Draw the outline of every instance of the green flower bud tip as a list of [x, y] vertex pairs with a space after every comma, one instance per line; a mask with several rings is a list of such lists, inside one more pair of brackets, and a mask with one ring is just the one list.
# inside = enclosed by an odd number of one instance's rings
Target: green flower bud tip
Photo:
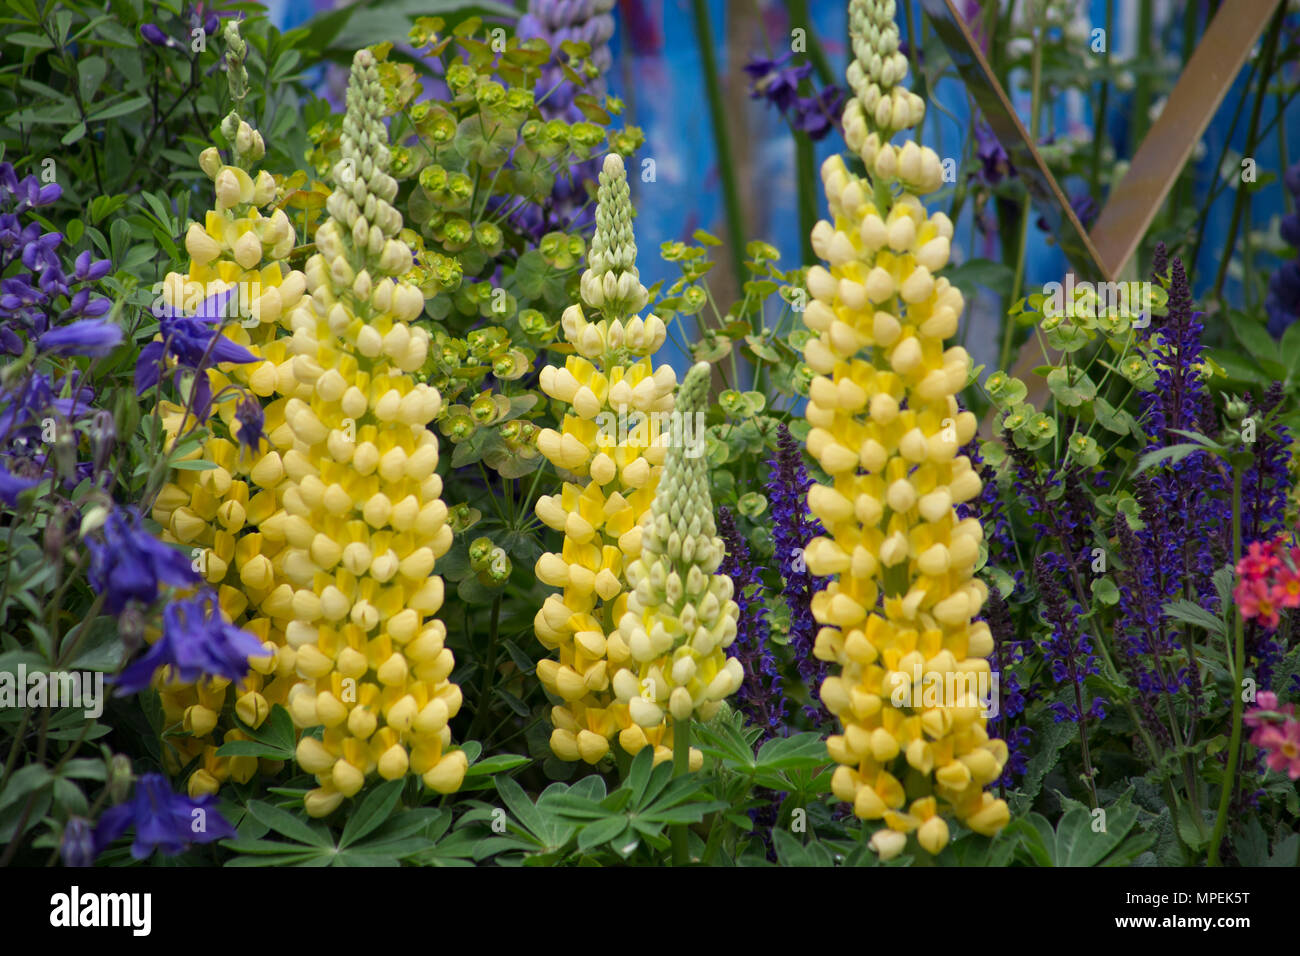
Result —
[[[317, 231], [317, 248], [325, 256], [336, 292], [351, 291], [356, 299], [365, 300], [384, 276], [401, 277], [413, 266], [410, 247], [396, 237], [402, 227], [402, 216], [392, 205], [399, 187], [389, 172], [391, 161], [387, 132], [382, 121], [384, 95], [373, 53], [363, 49], [354, 56], [340, 141], [341, 157], [332, 170], [334, 189], [326, 203], [330, 219]], [[419, 312], [403, 307], [401, 312]]]
[[634, 214], [623, 159], [616, 152], [605, 156], [599, 178], [597, 194], [596, 227], [588, 255], [588, 267], [581, 277], [581, 291], [584, 302], [591, 307], [601, 309], [607, 319], [624, 319], [643, 308], [648, 300], [648, 293], [640, 281], [636, 263], [636, 248], [632, 224]]
[[690, 369], [676, 394], [671, 424], [671, 440], [665, 459], [664, 475], [651, 510], [656, 517], [665, 513], [683, 535], [703, 535], [710, 540], [715, 536], [713, 510], [709, 490], [707, 459], [699, 452], [703, 436], [695, 433], [697, 417], [706, 409], [712, 368], [708, 362], [698, 362]]

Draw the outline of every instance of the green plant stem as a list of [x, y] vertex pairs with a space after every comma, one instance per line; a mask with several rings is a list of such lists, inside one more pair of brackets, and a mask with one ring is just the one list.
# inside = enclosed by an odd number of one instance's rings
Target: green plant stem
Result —
[[713, 43], [713, 33], [706, 0], [691, 0], [696, 36], [700, 49], [711, 121], [714, 137], [728, 233], [728, 246], [737, 287], [744, 281], [743, 249], [746, 233], [742, 214], [731, 143], [726, 124], [726, 117]]
[[815, 166], [816, 162], [813, 142], [806, 132], [797, 131], [794, 136], [796, 155], [796, 171], [798, 187], [798, 209], [801, 249], [801, 264], [806, 266], [816, 263], [817, 259], [811, 243], [811, 234], [817, 218], [816, 193], [815, 185], [819, 178]]
[[[1222, 175], [1225, 160], [1239, 121], [1245, 100], [1244, 95], [1237, 99], [1232, 119], [1214, 167], [1214, 184], [1210, 189], [1202, 202], [1203, 207], [1207, 209], [1211, 208], [1224, 186], [1225, 179]], [[1197, 229], [1196, 238], [1192, 247], [1192, 255], [1186, 260], [1193, 268], [1199, 260], [1199, 253], [1203, 243], [1206, 226], [1209, 221], [1210, 216], [1201, 216]], [[1250, 71], [1245, 79], [1245, 86], [1247, 90], [1252, 86], [1260, 66], [1259, 59], [1252, 62]]]
[[497, 655], [499, 644], [499, 624], [502, 601], [502, 595], [498, 594], [493, 601], [490, 624], [488, 651], [474, 716], [465, 739], [471, 740], [483, 725], [483, 720], [488, 710], [488, 703], [496, 668]]
[[[1290, 164], [1285, 125], [1281, 125], [1278, 132], [1279, 169], [1286, 170]], [[1295, 199], [1289, 190], [1284, 188], [1282, 191], [1285, 211], [1288, 214], [1295, 212]], [[1279, 92], [1277, 99], [1277, 116], [1280, 117], [1284, 114], [1287, 104], [1285, 97]]]
[[[1252, 108], [1244, 154], [1246, 158], [1253, 158], [1256, 151], [1262, 107], [1267, 91], [1286, 7], [1279, 7], [1270, 27], [1259, 87]], [[1214, 300], [1220, 300], [1223, 286], [1231, 260], [1245, 205], [1249, 202], [1247, 184], [1239, 181], [1234, 201], [1232, 219], [1211, 296]], [[1243, 274], [1243, 288], [1248, 283]]]
[[824, 50], [813, 29], [808, 12], [808, 0], [789, 0], [789, 21], [794, 26], [804, 28], [808, 56], [821, 83], [827, 85], [837, 83], [837, 77]]
[[1101, 195], [1099, 185], [1103, 139], [1110, 87], [1110, 54], [1114, 7], [1114, 0], [1107, 0], [1105, 16], [1105, 49], [1103, 53], [1103, 79], [1099, 93], [1094, 125], [1090, 181], [1090, 193], [1095, 196]]
[[[1025, 268], [1029, 227], [1032, 214], [1032, 202], [1027, 194], [1024, 200], [1013, 281], [1005, 312], [1020, 298]], [[1036, 144], [1039, 134], [1040, 126], [1042, 64], [1042, 44], [1036, 42], [1033, 50], [1031, 88], [1031, 138]], [[1015, 323], [1008, 315], [1004, 315], [1004, 328], [998, 368], [1009, 369], [1014, 339]], [[1040, 24], [1035, 24], [1036, 39], [1041, 39]]]
[[[691, 734], [690, 717], [685, 720], [673, 722], [673, 778], [680, 777], [690, 772], [690, 742]], [[686, 824], [676, 824], [671, 827], [673, 866], [685, 866], [689, 864], [689, 854], [687, 830]]]
[[[1215, 824], [1211, 837], [1207, 863], [1211, 866], [1220, 866], [1220, 846], [1226, 830], [1229, 807], [1235, 788], [1237, 765], [1241, 747], [1243, 702], [1241, 692], [1241, 681], [1244, 662], [1244, 630], [1242, 617], [1239, 612], [1234, 615], [1236, 620], [1234, 638], [1227, 648], [1229, 670], [1232, 681], [1232, 726], [1229, 748]], [[1242, 547], [1241, 512], [1242, 484], [1242, 468], [1233, 466], [1233, 557], [1234, 567], [1240, 562]]]
[[[1138, 72], [1133, 109], [1130, 119], [1130, 143], [1141, 143], [1150, 122], [1149, 111], [1151, 102], [1152, 80], [1147, 71]], [[1150, 63], [1153, 55], [1152, 42], [1154, 5], [1150, 3], [1139, 3], [1138, 35], [1135, 51], [1140, 63]]]

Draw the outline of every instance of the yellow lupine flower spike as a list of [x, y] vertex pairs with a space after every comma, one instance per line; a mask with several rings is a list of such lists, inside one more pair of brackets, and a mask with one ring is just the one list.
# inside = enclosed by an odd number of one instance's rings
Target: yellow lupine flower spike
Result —
[[827, 532], [807, 545], [805, 560], [812, 573], [834, 579], [813, 598], [812, 611], [821, 625], [814, 654], [840, 668], [820, 687], [820, 697], [844, 728], [826, 742], [837, 767], [831, 788], [860, 818], [885, 822], [871, 844], [883, 858], [896, 856], [912, 832], [924, 850], [937, 855], [950, 840], [944, 810], [982, 834], [995, 834], [1010, 818], [1006, 804], [983, 790], [1000, 775], [1008, 754], [1005, 742], [989, 738], [979, 696], [988, 683], [992, 640], [986, 623], [973, 621], [988, 593], [974, 572], [983, 531], [977, 518], [957, 519], [956, 506], [977, 497], [982, 486], [967, 457], [956, 453], [975, 434], [975, 417], [959, 410], [955, 395], [966, 384], [971, 360], [963, 348], [942, 344], [955, 333], [963, 296], [938, 273], [947, 262], [953, 225], [943, 213], [928, 215], [917, 195], [939, 188], [939, 157], [910, 140], [899, 148], [888, 142], [895, 132], [918, 124], [925, 113], [920, 98], [896, 85], [906, 76], [891, 0], [851, 0], [850, 19], [855, 57], [847, 75], [854, 94], [844, 111], [845, 138], [864, 162], [870, 178], [857, 177], [837, 155], [821, 168], [831, 219], [815, 225], [813, 247], [829, 266], [809, 269], [806, 324], [815, 334], [804, 350], [814, 377], [809, 388], [807, 447], [831, 479], [809, 488], [808, 504]]
[[438, 439], [427, 427], [442, 403], [437, 389], [412, 381], [427, 356], [429, 333], [410, 324], [424, 309], [421, 291], [401, 278], [411, 268], [411, 249], [398, 239], [402, 218], [391, 204], [397, 192], [382, 114], [384, 100], [373, 54], [363, 49], [354, 57], [333, 192], [327, 202], [328, 217], [316, 234], [317, 253], [306, 264], [308, 296], [287, 317], [292, 331], [281, 415], [290, 446], [264, 478], [281, 506], [263, 525], [263, 535], [278, 548], [256, 592], [260, 612], [284, 630], [296, 679], [288, 694], [289, 710], [299, 728], [323, 726], [322, 739], [303, 735], [296, 759], [320, 784], [304, 798], [309, 815], [323, 816], [358, 792], [371, 772], [392, 780], [413, 772], [438, 793], [458, 790], [468, 764], [464, 751], [452, 750], [448, 721], [461, 706], [461, 691], [448, 679], [454, 664], [443, 623], [434, 617], [443, 603], [443, 580], [431, 572], [453, 538], [437, 472]]
[[[249, 675], [233, 688], [223, 679], [189, 685], [157, 678], [167, 724], [180, 723], [193, 737], [171, 739], [178, 752], [163, 750], [169, 769], [174, 772], [198, 755], [203, 763], [187, 780], [191, 796], [214, 792], [230, 777], [246, 782], [258, 763], [248, 758], [220, 759], [214, 755], [219, 742], [238, 730], [218, 726], [229, 688], [238, 718], [257, 728], [276, 704], [286, 704], [293, 666], [282, 657], [283, 631], [267, 619], [245, 619], [274, 581], [281, 544], [258, 528], [277, 506], [274, 495], [266, 490], [268, 476], [281, 470], [281, 456], [292, 447], [292, 435], [282, 428], [282, 412], [274, 403], [264, 411], [267, 438], [254, 452], [239, 444], [239, 420], [234, 416], [242, 393], [229, 393], [217, 401], [207, 425], [212, 435], [185, 457], [206, 460], [217, 467], [202, 471], [177, 470], [157, 497], [152, 514], [163, 528], [163, 539], [190, 547], [203, 579], [216, 590], [223, 615], [260, 638], [273, 654], [252, 660]], [[224, 291], [230, 296], [222, 334], [247, 348], [263, 361], [206, 371], [213, 395], [234, 382], [267, 399], [274, 395], [278, 365], [286, 361], [283, 344], [274, 341], [286, 310], [296, 307], [306, 288], [306, 277], [285, 263], [296, 237], [283, 211], [262, 212], [275, 198], [275, 178], [253, 167], [266, 153], [261, 135], [233, 112], [223, 121], [223, 132], [232, 149], [228, 165], [214, 146], [201, 153], [200, 166], [214, 183], [216, 202], [201, 223], [191, 223], [185, 242], [192, 261], [186, 274], [168, 274], [155, 305], [194, 313], [208, 298]], [[184, 409], [165, 401], [159, 407], [168, 446], [184, 429]], [[242, 71], [243, 44], [236, 21], [227, 21], [226, 39], [235, 58], [231, 70]]]
[[614, 674], [613, 685], [619, 702], [627, 706], [634, 723], [645, 728], [659, 727], [667, 710], [675, 724], [689, 721], [693, 715], [705, 721], [715, 714], [722, 699], [738, 690], [744, 676], [740, 661], [724, 652], [735, 640], [739, 609], [733, 598], [733, 584], [729, 576], [715, 574], [725, 555], [723, 542], [716, 534], [702, 427], [692, 427], [706, 409], [711, 366], [703, 361], [691, 368], [678, 392], [664, 471], [650, 512], [643, 518], [640, 556], [628, 564], [627, 575], [631, 588], [619, 632], [631, 656]]
[[544, 554], [535, 565], [538, 579], [563, 591], [548, 597], [534, 620], [537, 637], [556, 657], [539, 662], [538, 675], [547, 690], [563, 701], [552, 709], [551, 749], [560, 759], [596, 763], [607, 754], [614, 736], [629, 754], [653, 745], [656, 762], [671, 757], [663, 723], [646, 727], [631, 719], [626, 703], [616, 700], [609, 682], [615, 670], [629, 660], [629, 650], [617, 627], [627, 607], [626, 565], [640, 554], [641, 519], [649, 512], [666, 453], [656, 427], [672, 409], [676, 377], [670, 365], [655, 367], [651, 358], [666, 338], [666, 325], [656, 316], [638, 317], [648, 298], [638, 277], [629, 190], [621, 156], [607, 155], [599, 177], [596, 229], [580, 288], [585, 305], [600, 312], [600, 321], [589, 323], [580, 304], [571, 305], [562, 316], [563, 332], [576, 351], [561, 369], [550, 365], [541, 371], [540, 386], [551, 398], [570, 406], [559, 431], [547, 428], [538, 434], [538, 450], [569, 477], [559, 494], [540, 497], [534, 510], [546, 525], [565, 534], [562, 552]]

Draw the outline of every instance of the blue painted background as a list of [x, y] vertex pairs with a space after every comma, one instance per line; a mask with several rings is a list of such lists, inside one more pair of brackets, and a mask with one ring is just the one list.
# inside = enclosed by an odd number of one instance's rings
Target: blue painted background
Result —
[[[634, 120], [647, 134], [642, 155], [655, 158], [657, 182], [639, 187], [637, 233], [642, 274], [646, 283], [677, 277], [676, 265], [659, 261], [656, 250], [662, 241], [688, 238], [696, 227], [722, 233], [723, 207], [698, 45], [689, 0], [621, 0], [616, 10], [618, 24], [613, 41], [614, 65], [609, 78], [610, 91], [634, 104]], [[783, 118], [760, 101], [747, 101], [753, 181], [740, 184], [749, 238], [763, 238], [780, 248], [786, 266], [796, 264], [800, 245], [796, 200], [793, 142]], [[1112, 54], [1126, 54], [1133, 44], [1138, 2], [1154, 3], [1157, 48], [1177, 52], [1183, 4], [1165, 0], [1117, 0], [1111, 43]], [[968, 117], [967, 101], [958, 81], [945, 79], [931, 94], [954, 119], [943, 118], [937, 130], [940, 155], [960, 155]], [[1229, 133], [1233, 109], [1245, 81], [1241, 75], [1205, 136], [1204, 156], [1195, 166], [1198, 204], [1202, 203], [1216, 175], [1215, 162]], [[843, 74], [846, 48], [844, 0], [809, 0], [813, 25], [838, 76]], [[1198, 291], [1212, 283], [1231, 214], [1233, 191], [1225, 188], [1208, 212], [1207, 237], [1194, 275]], [[710, 0], [718, 68], [729, 83], [744, 83], [743, 64], [767, 49], [727, 49], [726, 3]], [[1065, 260], [1037, 229], [1030, 229], [1025, 285], [1037, 285], [1061, 277]], [[286, 29], [335, 4], [334, 0], [272, 0], [267, 5], [273, 20]], [[979, 362], [990, 362], [995, 303], [975, 303], [972, 309], [973, 337], [967, 344]], [[1056, 127], [1090, 126], [1093, 106], [1084, 95], [1056, 103]], [[1276, 181], [1258, 192], [1255, 202], [1255, 229], [1265, 228], [1269, 217], [1283, 213], [1282, 186]], [[784, 2], [758, 2], [769, 37], [788, 37]], [[1121, 159], [1130, 147], [1123, 138], [1132, 96], [1112, 96], [1108, 126], [1120, 133]], [[956, 262], [973, 255], [996, 255], [996, 250], [970, 249], [970, 211], [957, 225]], [[1279, 170], [1279, 138], [1273, 134], [1262, 143], [1255, 156], [1261, 173]], [[1092, 24], [1104, 24], [1106, 0], [1091, 0], [1088, 10]], [[818, 161], [843, 146], [834, 132], [818, 146]], [[631, 43], [627, 15], [631, 11], [648, 27]], [[1244, 147], [1247, 125], [1243, 117], [1229, 145], [1239, 153]], [[1028, 113], [1028, 92], [1012, 93], [1023, 119]], [[1262, 115], [1267, 124], [1277, 105], [1271, 96]], [[1294, 128], [1300, 107], [1293, 103], [1286, 120]], [[1229, 282], [1228, 295], [1240, 295], [1239, 284]], [[926, 141], [931, 144], [935, 128], [927, 124]]]

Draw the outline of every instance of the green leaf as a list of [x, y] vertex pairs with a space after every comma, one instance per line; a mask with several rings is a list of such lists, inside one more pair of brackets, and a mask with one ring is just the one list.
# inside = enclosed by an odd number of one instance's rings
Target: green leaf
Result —
[[85, 103], [89, 103], [105, 78], [107, 71], [107, 63], [102, 56], [93, 55], [77, 60], [78, 83], [81, 100]]
[[291, 751], [287, 756], [283, 750], [259, 741], [251, 740], [234, 740], [222, 744], [217, 748], [216, 757], [234, 757], [247, 756], [278, 760], [290, 759], [293, 755]]
[[1060, 752], [1076, 737], [1076, 728], [1069, 722], [1049, 722], [1035, 735], [1037, 748], [1030, 758], [1019, 790], [1013, 797], [1020, 813], [1028, 809], [1041, 790], [1042, 784], [1048, 773], [1056, 767]]
[[1122, 436], [1130, 433], [1133, 420], [1131, 414], [1126, 411], [1116, 409], [1103, 397], [1098, 396], [1093, 405], [1093, 410], [1096, 421], [1109, 431]]
[[143, 95], [142, 95], [115, 102], [96, 111], [87, 117], [86, 121], [90, 123], [118, 118], [137, 111], [148, 105], [150, 97]]
[[233, 741], [218, 748], [218, 756], [234, 756], [239, 755], [265, 757], [270, 759], [287, 760], [294, 758], [296, 750], [297, 734], [290, 715], [283, 706], [277, 704], [272, 707], [270, 715], [257, 730], [239, 721], [237, 726], [252, 739], [245, 741]]
[[1118, 587], [1109, 577], [1096, 577], [1091, 584], [1091, 592], [1100, 603], [1107, 606], [1114, 606], [1118, 603], [1120, 595]]
[[1215, 636], [1222, 637], [1226, 635], [1226, 627], [1222, 619], [1212, 614], [1194, 602], [1186, 599], [1177, 599], [1165, 603], [1162, 609], [1165, 617], [1193, 625], [1204, 629]]
[[1233, 352], [1223, 349], [1208, 349], [1205, 354], [1208, 358], [1220, 366], [1230, 380], [1266, 388], [1272, 379], [1266, 371], [1262, 360], [1250, 361]]
[[807, 732], [794, 735], [790, 737], [776, 737], [764, 743], [758, 752], [756, 760], [756, 769], [767, 772], [820, 767], [830, 761], [822, 735], [815, 732]]
[[324, 849], [332, 849], [333, 845], [327, 830], [309, 825], [298, 817], [282, 809], [261, 801], [252, 801], [247, 804], [247, 811], [254, 819], [280, 834], [300, 843]]
[[1128, 791], [1111, 806], [1095, 811], [1061, 794], [1062, 804], [1066, 809], [1056, 827], [1053, 860], [1055, 866], [1089, 867], [1098, 865], [1120, 846], [1137, 820], [1138, 811], [1131, 804], [1132, 791]]
[[512, 754], [498, 754], [471, 765], [467, 772], [467, 776], [485, 776], [515, 769], [530, 763], [530, 758], [524, 756]]
[[502, 776], [495, 779], [496, 790], [518, 823], [535, 836], [540, 837], [547, 831], [547, 822], [544, 815], [540, 813], [517, 782], [510, 778]]
[[[1259, 360], [1276, 358], [1279, 353], [1278, 343], [1268, 332], [1266, 326], [1245, 313], [1233, 309], [1229, 314], [1229, 325], [1235, 337], [1251, 356]], [[1283, 349], [1281, 354], [1289, 354]]]
[[974, 299], [981, 287], [997, 290], [1008, 287], [1014, 278], [1013, 270], [1003, 263], [987, 259], [976, 258], [968, 260], [960, 265], [951, 266], [943, 270], [942, 275], [961, 290], [969, 302]]
[[64, 766], [61, 772], [61, 776], [79, 779], [85, 779], [101, 781], [106, 780], [107, 769], [103, 760], [98, 758], [76, 758], [68, 761]]
[[1193, 453], [1206, 450], [1202, 445], [1191, 443], [1180, 443], [1146, 453], [1140, 458], [1134, 474], [1139, 474], [1163, 462], [1174, 464]]
[[388, 781], [372, 790], [354, 811], [350, 814], [338, 843], [340, 849], [347, 847], [373, 831], [388, 820], [390, 814], [400, 797], [403, 784], [402, 780]]
[[651, 748], [643, 748], [633, 760], [623, 787], [628, 791], [639, 801], [650, 779], [653, 763], [648, 753]]
[[51, 783], [53, 778], [48, 767], [38, 763], [23, 767], [2, 780], [3, 788], [0, 792], [0, 812], [34, 791], [38, 791]]
[[1289, 356], [1290, 360], [1289, 373], [1293, 380], [1300, 377], [1300, 328], [1297, 328], [1297, 323], [1293, 322], [1284, 332], [1281, 342], [1270, 355], [1260, 356], [1262, 358], [1274, 358], [1278, 356]]
[[578, 850], [583, 851], [590, 850], [617, 838], [629, 827], [627, 816], [620, 814], [597, 820], [581, 829], [578, 835]]

